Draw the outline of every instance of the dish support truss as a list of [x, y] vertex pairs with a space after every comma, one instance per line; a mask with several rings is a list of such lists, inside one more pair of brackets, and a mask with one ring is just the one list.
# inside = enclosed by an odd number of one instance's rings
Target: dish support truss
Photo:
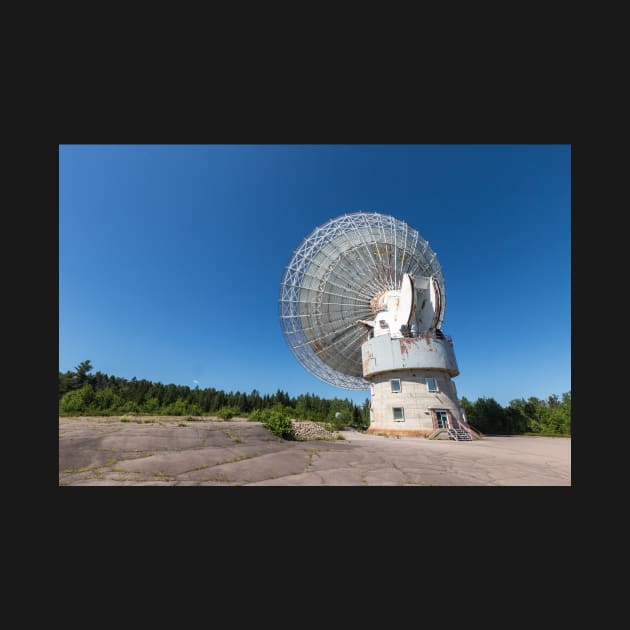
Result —
[[361, 346], [367, 339], [368, 330], [357, 320], [374, 318], [376, 300], [384, 291], [400, 289], [403, 274], [432, 276], [439, 282], [442, 298], [437, 328], [441, 327], [444, 316], [446, 294], [442, 270], [435, 253], [419, 232], [395, 217], [374, 212], [358, 211], [331, 219], [308, 235], [294, 252], [285, 270], [280, 286], [279, 307], [281, 326], [290, 349], [304, 367], [322, 381], [341, 388], [362, 390], [369, 389], [369, 383], [363, 378]]

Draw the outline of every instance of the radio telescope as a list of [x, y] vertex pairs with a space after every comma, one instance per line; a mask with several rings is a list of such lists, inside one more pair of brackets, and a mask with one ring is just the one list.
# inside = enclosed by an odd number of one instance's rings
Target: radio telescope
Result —
[[346, 389], [371, 390], [369, 433], [470, 439], [472, 432], [465, 421], [451, 377], [459, 374], [452, 343], [441, 331], [445, 311], [446, 295], [443, 273], [435, 253], [419, 232], [399, 219], [381, 213], [360, 211], [333, 218], [311, 232], [294, 252], [284, 272], [280, 289], [279, 308], [281, 326], [290, 349], [304, 367], [322, 381]]

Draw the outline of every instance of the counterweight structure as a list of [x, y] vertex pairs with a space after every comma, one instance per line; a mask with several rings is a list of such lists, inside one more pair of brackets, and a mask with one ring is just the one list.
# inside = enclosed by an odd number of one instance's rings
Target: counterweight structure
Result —
[[359, 211], [331, 219], [308, 235], [294, 252], [284, 272], [280, 290], [280, 321], [288, 345], [303, 366], [321, 380], [344, 389], [371, 389], [370, 433], [467, 439], [477, 436], [466, 423], [452, 378], [459, 373], [451, 339], [442, 333], [446, 296], [443, 274], [435, 253], [419, 232], [396, 218], [378, 213]]

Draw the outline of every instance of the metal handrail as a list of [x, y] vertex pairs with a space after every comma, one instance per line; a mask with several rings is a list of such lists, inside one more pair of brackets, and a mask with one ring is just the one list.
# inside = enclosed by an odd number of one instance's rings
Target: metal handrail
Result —
[[473, 432], [479, 436], [479, 438], [483, 438], [484, 434], [483, 433], [466, 422], [466, 423], [460, 421], [460, 425], [463, 425], [465, 430], [469, 433]]

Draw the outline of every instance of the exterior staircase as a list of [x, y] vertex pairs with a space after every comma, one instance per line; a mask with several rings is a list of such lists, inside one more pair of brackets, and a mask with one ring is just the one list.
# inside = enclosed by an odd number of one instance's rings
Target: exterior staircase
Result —
[[450, 439], [457, 441], [472, 441], [472, 438], [469, 433], [461, 428], [449, 428], [447, 429]]

